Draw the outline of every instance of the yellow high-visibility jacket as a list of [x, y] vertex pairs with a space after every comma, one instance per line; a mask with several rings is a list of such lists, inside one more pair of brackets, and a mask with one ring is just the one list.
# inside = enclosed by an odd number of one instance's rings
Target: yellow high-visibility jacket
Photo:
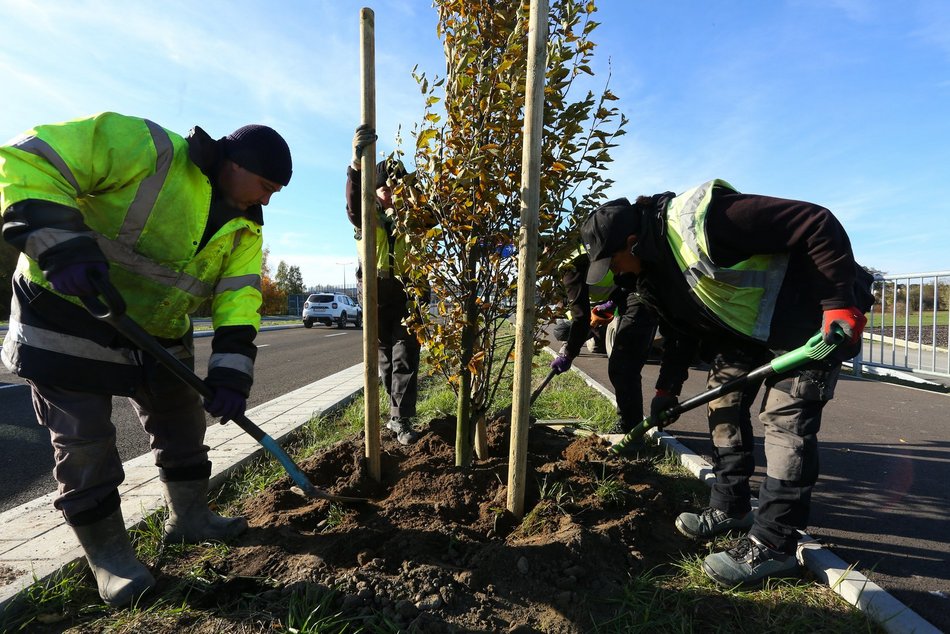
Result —
[[[200, 247], [212, 201], [211, 165], [199, 165], [191, 158], [189, 141], [147, 120], [104, 112], [93, 117], [52, 125], [39, 126], [0, 149], [0, 210], [4, 221], [3, 236], [21, 250], [17, 274], [62, 300], [81, 306], [78, 298], [56, 294], [43, 274], [62, 264], [100, 258], [108, 262], [110, 279], [126, 301], [128, 315], [150, 334], [169, 341], [188, 337], [192, 329], [190, 316], [205, 299], [212, 298], [213, 323], [216, 333], [241, 331], [246, 345], [217, 345], [209, 363], [209, 379], [216, 367], [232, 378], [228, 382], [249, 390], [253, 375], [253, 337], [260, 326], [262, 239], [262, 219], [232, 218]], [[136, 354], [84, 338], [82, 334], [53, 327], [25, 314], [32, 310], [22, 302], [18, 308], [15, 292], [9, 331], [3, 345], [3, 360], [9, 369], [29, 378], [39, 372], [39, 357], [60, 354], [64, 363], [75, 365], [84, 360], [97, 365], [137, 365]], [[29, 362], [34, 351], [37, 362]]]
[[720, 267], [711, 260], [705, 232], [706, 215], [716, 186], [735, 191], [733, 187], [723, 180], [716, 179], [693, 188], [673, 198], [667, 209], [667, 236], [675, 258], [696, 299], [727, 326], [735, 331], [753, 339], [764, 342], [768, 340], [777, 297], [781, 289], [788, 263], [788, 255], [780, 253], [755, 255], [730, 267]]

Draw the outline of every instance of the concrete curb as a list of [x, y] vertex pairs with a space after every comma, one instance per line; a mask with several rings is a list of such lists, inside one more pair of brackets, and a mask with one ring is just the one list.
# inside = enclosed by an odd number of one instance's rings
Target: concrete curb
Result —
[[[36, 582], [46, 580], [67, 565], [83, 559], [83, 554], [71, 529], [52, 505], [55, 492], [0, 513], [0, 582], [0, 611], [5, 610], [22, 590]], [[328, 413], [344, 406], [363, 390], [363, 363], [356, 365], [249, 410], [246, 415], [279, 444], [286, 441], [291, 433], [317, 415]], [[162, 489], [150, 452], [124, 463], [126, 477], [119, 489], [122, 502], [121, 507], [126, 527], [136, 526], [147, 516], [164, 505]], [[236, 425], [213, 425], [208, 428], [205, 442], [211, 449], [209, 455], [212, 465], [211, 487], [217, 487], [233, 472], [264, 452], [264, 448]]]

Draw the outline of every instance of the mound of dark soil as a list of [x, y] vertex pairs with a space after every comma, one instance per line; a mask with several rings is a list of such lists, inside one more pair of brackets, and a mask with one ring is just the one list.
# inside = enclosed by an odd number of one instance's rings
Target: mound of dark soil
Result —
[[309, 585], [338, 589], [346, 614], [383, 614], [401, 630], [427, 632], [511, 631], [581, 632], [610, 616], [628, 578], [664, 563], [689, 545], [671, 528], [678, 500], [667, 500], [647, 463], [619, 459], [609, 454], [606, 442], [595, 436], [579, 437], [537, 426], [529, 433], [526, 515], [520, 523], [506, 511], [508, 451], [507, 420], [498, 420], [489, 426], [490, 456], [465, 469], [454, 466], [454, 421], [435, 421], [418, 443], [404, 448], [383, 429], [382, 481], [376, 484], [366, 472], [362, 437], [342, 442], [300, 464], [315, 485], [338, 494], [373, 498], [369, 503], [348, 506], [306, 499], [291, 491], [292, 482], [286, 477], [244, 505], [251, 528], [214, 567], [225, 583], [212, 584], [201, 599], [204, 604], [225, 601], [238, 593], [285, 595]]

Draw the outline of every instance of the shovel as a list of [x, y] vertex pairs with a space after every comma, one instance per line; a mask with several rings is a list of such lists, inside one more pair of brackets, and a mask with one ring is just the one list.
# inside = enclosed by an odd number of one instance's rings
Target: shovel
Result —
[[539, 386], [532, 392], [529, 402], [529, 406], [532, 405], [547, 385], [551, 380], [557, 374], [557, 370], [551, 369], [549, 373]]
[[790, 351], [751, 371], [719, 386], [690, 398], [660, 413], [655, 422], [648, 416], [623, 437], [620, 441], [611, 446], [610, 450], [615, 453], [627, 453], [638, 448], [646, 432], [660, 422], [674, 419], [683, 413], [715, 399], [725, 394], [737, 391], [749, 383], [776, 374], [784, 373], [799, 367], [809, 362], [826, 358], [845, 340], [845, 334], [837, 328], [834, 333], [835, 343], [831, 344], [825, 343], [820, 332], [816, 334], [803, 345], [795, 350]]
[[[127, 315], [125, 303], [117, 289], [100, 275], [93, 275], [89, 278], [105, 301], [104, 303], [96, 297], [85, 296], [80, 298], [86, 308], [94, 317], [111, 325], [134, 344], [154, 358], [185, 383], [194, 389], [205, 399], [213, 399], [213, 390], [202, 381], [194, 372], [162, 346], [148, 333]], [[363, 498], [335, 495], [315, 487], [282, 448], [263, 430], [242, 414], [233, 420], [237, 425], [252, 437], [278, 460], [291, 478], [306, 496], [317, 499], [324, 499], [339, 502], [365, 502], [368, 498]]]

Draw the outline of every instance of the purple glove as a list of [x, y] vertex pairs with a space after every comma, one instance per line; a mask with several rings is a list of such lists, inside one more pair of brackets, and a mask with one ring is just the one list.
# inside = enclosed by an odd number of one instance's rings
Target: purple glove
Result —
[[96, 296], [98, 292], [90, 280], [90, 275], [98, 275], [103, 281], [108, 281], [108, 265], [104, 262], [81, 262], [68, 265], [47, 275], [48, 279], [55, 291], [66, 295], [83, 296]]
[[571, 368], [572, 360], [570, 357], [563, 355], [559, 355], [551, 362], [550, 367], [558, 374], [565, 372]]
[[214, 394], [212, 400], [204, 399], [204, 406], [205, 410], [214, 417], [220, 417], [222, 424], [239, 417], [243, 415], [246, 409], [247, 397], [242, 393], [227, 387], [220, 386], [213, 388]]
[[600, 313], [610, 313], [614, 311], [615, 307], [615, 302], [611, 300], [607, 301], [594, 307], [593, 311]]

